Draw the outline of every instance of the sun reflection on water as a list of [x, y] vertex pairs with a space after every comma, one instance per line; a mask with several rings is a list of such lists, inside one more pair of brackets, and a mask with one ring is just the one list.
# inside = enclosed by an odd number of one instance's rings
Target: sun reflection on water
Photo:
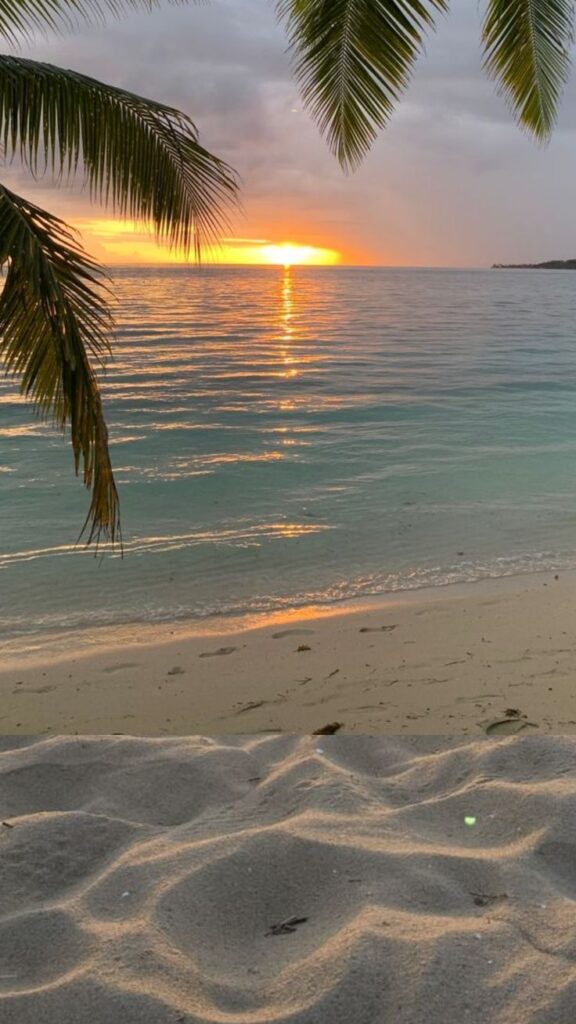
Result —
[[295, 340], [295, 327], [293, 323], [294, 307], [294, 300], [292, 275], [290, 266], [285, 266], [283, 273], [281, 291], [281, 302], [279, 316], [279, 321], [281, 333], [281, 343], [282, 347], [281, 354], [284, 367], [283, 375], [285, 378], [296, 377], [299, 371], [296, 365], [296, 361], [292, 347]]

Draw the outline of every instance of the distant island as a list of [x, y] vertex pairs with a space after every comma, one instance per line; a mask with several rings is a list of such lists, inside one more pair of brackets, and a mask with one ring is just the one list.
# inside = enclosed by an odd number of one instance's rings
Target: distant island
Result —
[[493, 264], [491, 269], [535, 269], [566, 270], [576, 270], [576, 259], [569, 259], [567, 260], [555, 260], [533, 264]]

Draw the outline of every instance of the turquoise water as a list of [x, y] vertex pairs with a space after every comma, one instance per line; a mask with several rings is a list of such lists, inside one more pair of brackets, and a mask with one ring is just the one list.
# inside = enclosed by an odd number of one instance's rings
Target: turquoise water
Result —
[[60, 436], [38, 423], [11, 383], [0, 382], [0, 636], [5, 638], [73, 628], [173, 620], [262, 611], [418, 587], [576, 565], [576, 275], [570, 272], [349, 269], [172, 268], [127, 270], [115, 274], [119, 327], [114, 359], [103, 386], [122, 504], [125, 556], [96, 559], [74, 545], [86, 511], [85, 491], [72, 475], [70, 453]]

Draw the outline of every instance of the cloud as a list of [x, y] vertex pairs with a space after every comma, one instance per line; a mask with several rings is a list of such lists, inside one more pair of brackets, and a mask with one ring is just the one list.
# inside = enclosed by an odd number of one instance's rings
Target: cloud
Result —
[[[468, 265], [572, 255], [576, 252], [576, 210], [572, 200], [576, 145], [576, 83], [567, 88], [558, 131], [549, 147], [538, 147], [518, 130], [506, 105], [483, 73], [479, 41], [481, 12], [466, 0], [455, 0], [451, 14], [441, 18], [414, 73], [414, 80], [388, 127], [356, 175], [344, 176], [303, 107], [291, 71], [286, 39], [267, 0], [213, 0], [210, 5], [162, 8], [150, 14], [136, 14], [102, 28], [86, 28], [68, 38], [37, 42], [25, 54], [72, 68], [181, 108], [197, 122], [203, 143], [233, 165], [241, 174], [243, 210], [232, 225], [235, 234], [342, 249], [350, 261], [452, 265]], [[7, 177], [33, 199], [63, 214], [80, 219], [96, 215], [84, 191], [69, 188], [56, 197], [46, 180], [29, 184], [17, 167]]]

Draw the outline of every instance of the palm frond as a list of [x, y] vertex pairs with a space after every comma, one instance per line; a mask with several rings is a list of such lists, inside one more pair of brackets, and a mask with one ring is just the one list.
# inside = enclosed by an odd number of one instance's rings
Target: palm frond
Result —
[[233, 171], [199, 144], [196, 126], [181, 112], [69, 70], [10, 56], [0, 56], [0, 143], [8, 158], [18, 155], [35, 175], [49, 169], [54, 174], [73, 175], [83, 169], [93, 197], [111, 206], [120, 215], [152, 224], [158, 237], [186, 251], [193, 247], [198, 255], [203, 242], [215, 240], [226, 225], [226, 209], [236, 200], [238, 184]]
[[572, 0], [489, 0], [483, 27], [483, 39], [485, 50], [485, 65], [490, 75], [498, 82], [517, 116], [519, 123], [539, 140], [547, 140], [555, 124], [559, 100], [568, 75], [570, 63], [568, 49], [573, 39], [574, 5]]
[[16, 43], [23, 38], [30, 38], [40, 32], [59, 32], [73, 29], [82, 23], [103, 24], [109, 16], [116, 18], [128, 11], [138, 9], [151, 10], [157, 6], [160, 0], [0, 0], [0, 37], [12, 43]]
[[433, 26], [434, 13], [446, 10], [447, 0], [277, 0], [278, 15], [287, 23], [290, 43], [295, 55], [295, 72], [301, 84], [303, 97], [332, 149], [344, 167], [352, 167], [362, 159], [381, 128], [387, 123], [395, 105], [409, 80], [414, 62], [422, 48], [425, 31]]
[[85, 528], [89, 542], [105, 537], [112, 542], [120, 538], [119, 504], [108, 447], [108, 437], [98, 386], [88, 353], [100, 362], [108, 350], [112, 323], [101, 281], [101, 271], [79, 245], [64, 223], [0, 185], [0, 268], [7, 267], [4, 287], [0, 295], [0, 361], [7, 373], [20, 379], [22, 393], [33, 400], [44, 417], [63, 429], [69, 426], [77, 475], [82, 465], [84, 483], [92, 492]]

